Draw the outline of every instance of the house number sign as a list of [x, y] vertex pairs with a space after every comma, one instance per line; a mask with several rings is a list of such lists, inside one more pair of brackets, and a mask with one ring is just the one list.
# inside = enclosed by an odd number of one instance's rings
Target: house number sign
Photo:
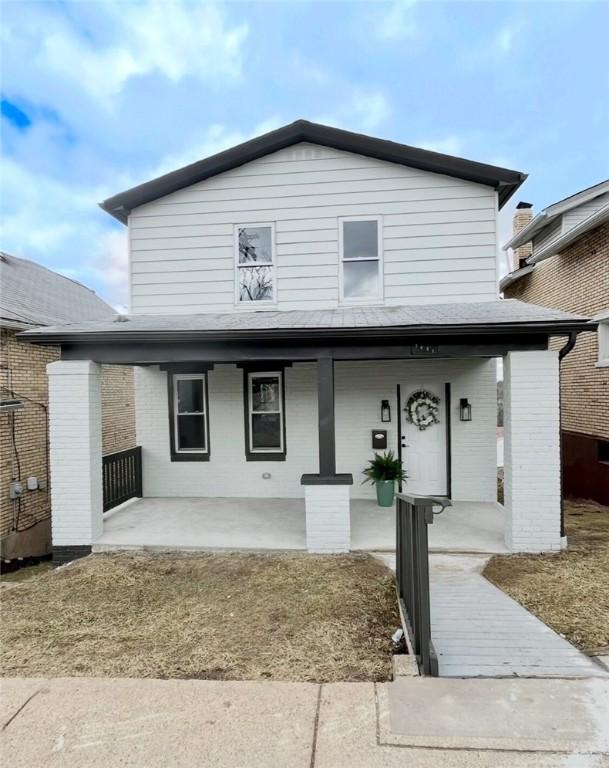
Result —
[[430, 344], [415, 343], [411, 345], [411, 354], [414, 356], [418, 355], [423, 356], [434, 355], [438, 354], [439, 350], [438, 345]]

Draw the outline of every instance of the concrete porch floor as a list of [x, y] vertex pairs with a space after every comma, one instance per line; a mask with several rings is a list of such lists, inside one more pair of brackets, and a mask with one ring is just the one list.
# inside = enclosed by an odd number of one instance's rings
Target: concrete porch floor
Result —
[[[125, 549], [178, 550], [235, 549], [266, 550], [306, 550], [304, 499], [188, 498], [143, 498], [129, 502], [105, 515], [103, 535], [94, 542], [93, 551]], [[429, 527], [430, 550], [440, 552], [498, 553], [507, 551], [503, 539], [503, 510], [498, 504], [475, 502], [454, 502], [453, 506], [434, 518], [434, 524]], [[379, 508], [373, 500], [351, 499], [351, 548], [357, 550], [392, 551], [395, 545], [395, 508]]]

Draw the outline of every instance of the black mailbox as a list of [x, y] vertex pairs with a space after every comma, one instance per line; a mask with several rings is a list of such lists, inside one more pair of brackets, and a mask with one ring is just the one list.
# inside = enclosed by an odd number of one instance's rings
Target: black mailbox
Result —
[[387, 449], [387, 430], [372, 430], [372, 449]]

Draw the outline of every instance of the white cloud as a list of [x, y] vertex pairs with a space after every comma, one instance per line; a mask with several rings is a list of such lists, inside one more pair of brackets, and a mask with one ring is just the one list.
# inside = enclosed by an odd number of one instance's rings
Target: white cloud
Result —
[[392, 107], [387, 97], [383, 91], [375, 90], [355, 89], [345, 102], [338, 104], [336, 109], [331, 112], [323, 114], [312, 119], [318, 122], [336, 127], [340, 127], [349, 130], [361, 130], [367, 132], [373, 131], [389, 119], [392, 113]]
[[509, 54], [511, 52], [516, 35], [518, 30], [513, 27], [506, 26], [498, 31], [495, 37], [494, 42], [497, 50], [500, 54], [505, 55]]
[[174, 84], [187, 77], [211, 84], [241, 75], [244, 44], [249, 32], [247, 23], [231, 25], [226, 21], [224, 9], [212, 3], [183, 3], [148, 0], [141, 2], [121, 2], [117, 0], [107, 0], [95, 5], [97, 16], [88, 29], [85, 10], [78, 26], [71, 22], [67, 14], [41, 16], [40, 12], [15, 14], [5, 21], [3, 36], [5, 45], [18, 41], [18, 48], [33, 55], [41, 83], [47, 77], [59, 79], [73, 88], [84, 92], [99, 105], [112, 108], [114, 100], [132, 77], [159, 73]]
[[98, 208], [97, 201], [108, 195], [108, 191], [97, 187], [76, 186], [68, 181], [60, 181], [29, 170], [6, 157], [3, 162], [3, 180], [4, 202], [2, 247], [9, 252], [39, 262], [52, 269], [99, 289], [103, 298], [114, 304], [127, 304], [126, 234], [117, 229], [107, 215]]
[[[387, 11], [378, 15], [377, 32], [378, 36], [382, 39], [388, 40], [403, 39], [411, 39], [417, 37], [419, 33], [419, 28], [413, 16], [413, 10], [418, 0], [394, 0]], [[380, 4], [374, 7], [376, 12], [381, 7]]]
[[515, 211], [516, 201], [512, 201], [500, 211], [498, 217], [498, 238], [500, 247], [499, 266], [500, 278], [512, 270], [512, 251], [507, 252], [503, 250], [503, 246], [511, 239], [513, 232], [513, 218]]
[[464, 150], [464, 140], [455, 134], [436, 139], [424, 139], [415, 143], [418, 147], [429, 150], [450, 155], [461, 156]]
[[514, 54], [516, 48], [524, 33], [525, 25], [522, 19], [514, 19], [507, 23], [482, 38], [476, 46], [469, 46], [461, 50], [460, 57], [463, 64], [470, 70], [488, 64], [499, 66], [500, 62]]
[[144, 180], [149, 180], [169, 172], [183, 167], [246, 141], [280, 127], [284, 123], [279, 118], [273, 117], [260, 122], [247, 132], [231, 130], [222, 124], [213, 124], [202, 131], [201, 139], [190, 143], [183, 151], [166, 155], [153, 169], [146, 173]]

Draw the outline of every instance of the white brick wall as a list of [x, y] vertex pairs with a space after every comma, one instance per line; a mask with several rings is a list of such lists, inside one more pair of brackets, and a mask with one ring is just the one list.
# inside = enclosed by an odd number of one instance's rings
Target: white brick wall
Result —
[[[373, 454], [371, 447], [371, 430], [376, 429], [388, 429], [388, 447], [397, 452], [398, 418], [396, 396], [397, 383], [401, 385], [402, 407], [414, 386], [423, 381], [437, 384], [442, 394], [445, 382], [451, 382], [452, 466], [452, 495], [455, 500], [492, 501], [496, 500], [496, 365], [494, 360], [419, 360], [337, 363], [335, 378], [336, 400], [336, 418], [337, 472], [353, 472], [354, 484], [351, 495], [355, 498], [375, 498], [375, 490], [371, 484], [361, 485], [362, 478], [361, 471]], [[470, 423], [459, 422], [459, 401], [460, 397], [467, 397], [472, 405], [473, 419]], [[381, 399], [389, 399], [392, 411], [392, 422], [383, 424], [380, 420]], [[445, 423], [436, 428], [445, 430]]]
[[101, 366], [88, 361], [56, 361], [47, 366], [49, 381], [49, 424], [52, 514], [52, 538], [54, 546], [79, 545], [88, 545], [102, 533], [102, 512], [103, 508], [102, 477]]
[[504, 363], [505, 482], [506, 544], [513, 551], [536, 552], [561, 549], [560, 528], [560, 453], [559, 430], [559, 368], [557, 352], [552, 350], [508, 353]]
[[350, 485], [310, 485], [305, 487], [306, 530], [307, 550], [311, 552], [331, 553], [348, 552], [350, 548]]
[[[169, 454], [169, 428], [166, 374], [156, 367], [136, 368], [137, 443], [142, 446], [144, 491], [145, 496], [184, 496], [301, 497], [305, 494], [300, 482], [302, 473], [318, 473], [317, 400], [316, 364], [295, 364], [285, 370], [286, 404], [287, 458], [285, 462], [246, 462], [244, 448], [244, 423], [242, 391], [243, 372], [232, 365], [219, 366], [209, 373], [211, 458], [209, 462], [171, 462]], [[404, 397], [408, 394], [408, 383], [421, 380], [452, 383], [452, 437], [453, 497], [460, 500], [493, 501], [496, 497], [496, 376], [494, 360], [414, 360], [408, 361], [350, 362], [337, 363], [335, 375], [337, 442], [337, 471], [353, 473], [352, 497], [357, 498], [374, 498], [374, 487], [361, 484], [363, 467], [372, 456], [371, 430], [387, 427], [390, 447], [397, 451], [397, 424], [396, 385], [401, 383]], [[473, 420], [469, 423], [459, 422], [459, 397], [468, 397], [472, 404]], [[389, 399], [392, 406], [392, 423], [380, 424], [381, 399]], [[266, 471], [272, 475], [270, 479], [261, 478]]]
[[[300, 480], [302, 473], [314, 473], [318, 471], [316, 368], [311, 364], [302, 364], [285, 369], [287, 461], [247, 462], [245, 456], [243, 389], [243, 371], [231, 365], [218, 366], [208, 374], [209, 391], [210, 462], [170, 462], [167, 375], [156, 367], [136, 368], [136, 425], [137, 443], [142, 446], [144, 496], [213, 497], [268, 497], [291, 498], [303, 496]], [[270, 473], [270, 479], [263, 478], [264, 473]]]

